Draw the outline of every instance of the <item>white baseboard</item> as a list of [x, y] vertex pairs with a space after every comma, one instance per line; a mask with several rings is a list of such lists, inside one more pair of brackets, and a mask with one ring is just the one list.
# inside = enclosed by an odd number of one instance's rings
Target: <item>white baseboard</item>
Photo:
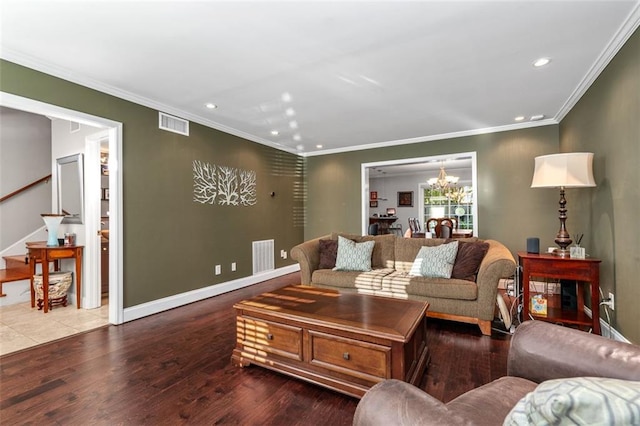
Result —
[[223, 283], [213, 285], [160, 299], [127, 308], [124, 309], [124, 322], [131, 321], [178, 307], [245, 287], [270, 279], [276, 278], [291, 273], [296, 272], [300, 270], [299, 264], [293, 264], [285, 267]]
[[[628, 343], [632, 343], [627, 339], [619, 332], [608, 324], [601, 316], [600, 321], [601, 331], [601, 335], [608, 337], [614, 340], [623, 342]], [[591, 309], [584, 305], [585, 314], [592, 318], [592, 313]]]

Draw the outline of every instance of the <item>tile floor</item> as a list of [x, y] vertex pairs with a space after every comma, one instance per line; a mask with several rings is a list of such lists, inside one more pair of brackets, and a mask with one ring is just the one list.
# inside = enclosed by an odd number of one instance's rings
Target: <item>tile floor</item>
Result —
[[[36, 308], [31, 308], [29, 302], [0, 307], [0, 355], [3, 355], [82, 332], [108, 325], [108, 299], [104, 298], [102, 307], [95, 309], [76, 309], [75, 305], [61, 306], [55, 306], [46, 314]], [[45, 314], [47, 321], [42, 321]]]

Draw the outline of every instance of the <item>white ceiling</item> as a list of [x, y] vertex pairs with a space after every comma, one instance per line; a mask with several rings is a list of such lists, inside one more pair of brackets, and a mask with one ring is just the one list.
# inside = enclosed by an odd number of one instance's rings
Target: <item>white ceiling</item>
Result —
[[[557, 123], [570, 109], [640, 22], [640, 0], [562, 1], [365, 1], [343, 2], [143, 1], [1, 0], [0, 57], [276, 148], [307, 155], [424, 141], [486, 132]], [[514, 116], [545, 115], [543, 121], [515, 123]], [[550, 57], [553, 61], [544, 68], [534, 68], [531, 62], [540, 57]], [[205, 109], [207, 101], [218, 105], [218, 109]]]

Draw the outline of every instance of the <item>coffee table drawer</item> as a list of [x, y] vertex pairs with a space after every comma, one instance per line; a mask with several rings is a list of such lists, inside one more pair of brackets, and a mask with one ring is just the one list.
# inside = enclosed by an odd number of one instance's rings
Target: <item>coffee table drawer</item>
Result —
[[311, 364], [342, 373], [369, 380], [373, 378], [385, 378], [390, 377], [390, 348], [388, 347], [317, 332], [309, 331], [311, 342]]
[[255, 318], [243, 316], [237, 318], [237, 338], [239, 343], [243, 345], [245, 351], [261, 351], [278, 355], [302, 361], [302, 328], [291, 326]]

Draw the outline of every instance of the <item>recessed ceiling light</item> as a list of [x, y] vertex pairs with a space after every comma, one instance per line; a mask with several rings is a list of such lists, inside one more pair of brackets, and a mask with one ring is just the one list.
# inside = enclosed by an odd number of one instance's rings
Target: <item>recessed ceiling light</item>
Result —
[[317, 143], [316, 148], [320, 149], [324, 147], [322, 146], [324, 145], [318, 144]]
[[301, 135], [296, 133], [297, 134], [294, 134], [292, 138], [293, 138], [294, 141], [301, 141], [302, 138]]
[[514, 120], [520, 122], [518, 121], [522, 121], [526, 118], [523, 116], [518, 116], [514, 118]]
[[272, 130], [270, 133], [272, 134], [270, 135], [276, 136], [280, 133], [276, 130]]
[[209, 103], [205, 104], [205, 107], [209, 109], [213, 109], [217, 108], [217, 105], [212, 103]]
[[537, 121], [542, 120], [545, 116], [544, 114], [540, 114], [538, 115], [534, 115], [530, 117], [530, 120], [533, 121]]
[[533, 66], [536, 67], [542, 67], [550, 63], [552, 59], [543, 57], [544, 58], [540, 58], [533, 62]]

